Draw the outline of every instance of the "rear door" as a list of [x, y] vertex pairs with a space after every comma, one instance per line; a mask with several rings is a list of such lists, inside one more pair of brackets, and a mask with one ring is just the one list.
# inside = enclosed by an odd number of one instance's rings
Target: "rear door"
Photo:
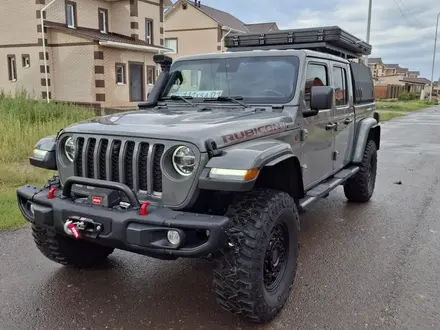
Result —
[[333, 159], [334, 157], [333, 169], [337, 170], [345, 166], [350, 161], [350, 152], [352, 147], [354, 132], [354, 110], [350, 96], [349, 90], [352, 88], [351, 83], [349, 67], [345, 63], [335, 62], [331, 61], [332, 86], [335, 92], [335, 107], [333, 120], [337, 125], [334, 132], [334, 148]]

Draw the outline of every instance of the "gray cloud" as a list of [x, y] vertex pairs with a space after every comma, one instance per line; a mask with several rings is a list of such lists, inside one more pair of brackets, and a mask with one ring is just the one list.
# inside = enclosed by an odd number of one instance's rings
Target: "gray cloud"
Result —
[[[370, 43], [373, 47], [372, 57], [382, 57], [385, 62], [392, 63], [398, 63], [412, 70], [419, 70], [423, 76], [430, 79], [436, 16], [440, 9], [440, 0], [373, 0], [372, 26]], [[206, 4], [229, 12], [247, 23], [266, 21], [276, 21], [280, 28], [295, 28], [330, 25], [337, 25], [360, 38], [365, 40], [366, 35], [368, 0], [312, 0], [308, 1], [292, 0], [278, 0], [274, 1], [260, 0], [201, 0]], [[438, 48], [435, 74], [433, 79], [438, 79], [440, 75], [440, 42]], [[403, 16], [395, 3], [399, 5], [405, 16]]]

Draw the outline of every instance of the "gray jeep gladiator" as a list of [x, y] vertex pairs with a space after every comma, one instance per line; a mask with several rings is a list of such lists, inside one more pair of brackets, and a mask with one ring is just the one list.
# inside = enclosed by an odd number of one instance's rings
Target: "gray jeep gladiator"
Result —
[[279, 31], [262, 35], [231, 35], [225, 38], [228, 52], [181, 57], [175, 61], [165, 55], [155, 55], [154, 60], [161, 68], [161, 73], [147, 100], [134, 111], [99, 117], [64, 128], [57, 135], [44, 138], [36, 144], [29, 161], [34, 166], [56, 171], [57, 175], [41, 188], [27, 185], [17, 189], [18, 205], [24, 217], [31, 223], [35, 244], [44, 256], [65, 266], [90, 267], [105, 260], [116, 248], [155, 258], [171, 260], [181, 257], [205, 257], [214, 262], [213, 285], [217, 301], [224, 309], [258, 323], [268, 322], [278, 314], [287, 300], [295, 278], [299, 253], [300, 212], [342, 184], [347, 200], [361, 203], [369, 201], [374, 191], [381, 130], [375, 108], [372, 78], [368, 67], [353, 60], [370, 51], [369, 46], [339, 29], [331, 28]]

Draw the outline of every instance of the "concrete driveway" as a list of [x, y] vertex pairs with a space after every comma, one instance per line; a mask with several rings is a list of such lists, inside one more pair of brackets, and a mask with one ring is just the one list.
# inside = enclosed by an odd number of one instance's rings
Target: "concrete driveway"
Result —
[[[440, 329], [440, 107], [435, 107], [383, 124], [383, 141], [379, 156], [378, 178], [375, 195], [369, 204], [353, 205], [346, 202], [341, 188], [334, 192], [326, 199], [318, 203], [302, 217], [302, 243], [299, 268], [294, 290], [286, 307], [280, 316], [270, 325], [251, 328], [272, 329], [355, 329], [376, 328], [399, 329]], [[161, 261], [119, 251], [114, 253], [107, 264], [96, 270], [78, 271], [64, 268], [45, 259], [34, 246], [29, 229], [0, 233], [0, 329], [246, 329], [251, 327], [225, 312], [216, 305], [211, 287], [212, 276], [209, 262], [198, 260]]]

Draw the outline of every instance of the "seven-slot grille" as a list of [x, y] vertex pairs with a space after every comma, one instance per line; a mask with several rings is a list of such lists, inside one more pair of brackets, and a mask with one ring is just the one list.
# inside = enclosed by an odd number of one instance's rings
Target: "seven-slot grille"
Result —
[[76, 157], [74, 163], [76, 176], [119, 182], [124, 183], [136, 192], [143, 191], [151, 194], [156, 193], [162, 193], [162, 172], [160, 162], [162, 156], [165, 148], [163, 144], [152, 144], [148, 142], [136, 142], [128, 140], [107, 138], [89, 138], [79, 137], [77, 140], [77, 148]]

